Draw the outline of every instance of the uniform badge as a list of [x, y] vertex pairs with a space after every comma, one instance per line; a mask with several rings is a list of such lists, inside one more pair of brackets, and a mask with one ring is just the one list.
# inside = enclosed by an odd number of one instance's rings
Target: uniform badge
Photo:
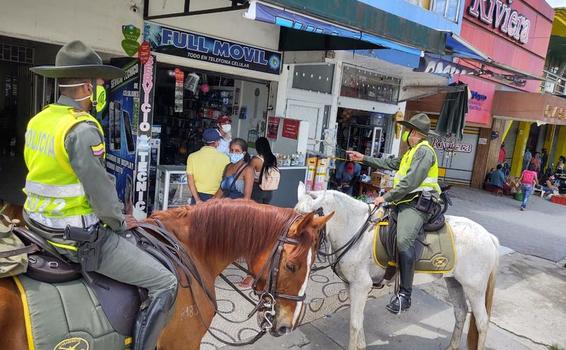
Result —
[[97, 145], [91, 146], [91, 150], [93, 155], [100, 158], [104, 156], [105, 152], [105, 147], [103, 143]]

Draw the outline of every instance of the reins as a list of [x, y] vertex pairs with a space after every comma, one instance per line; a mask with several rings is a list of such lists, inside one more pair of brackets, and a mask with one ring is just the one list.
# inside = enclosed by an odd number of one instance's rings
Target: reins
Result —
[[[372, 220], [372, 218], [379, 208], [378, 205], [372, 208], [368, 205], [368, 216], [358, 231], [345, 244], [336, 250], [328, 253], [319, 249], [318, 252], [319, 257], [330, 258], [336, 256], [335, 261], [323, 266], [316, 266], [312, 268], [312, 271], [320, 271], [330, 267], [336, 275], [340, 277], [343, 280], [335, 269], [342, 259], [359, 241], [367, 230], [376, 224]], [[326, 228], [321, 231], [320, 245], [321, 244], [327, 245]], [[323, 214], [323, 209], [319, 208], [317, 211], [319, 215]]]

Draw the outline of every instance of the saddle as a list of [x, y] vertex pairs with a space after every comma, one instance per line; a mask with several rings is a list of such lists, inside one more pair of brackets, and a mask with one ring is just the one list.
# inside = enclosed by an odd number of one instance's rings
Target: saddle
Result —
[[[116, 281], [98, 273], [81, 271], [80, 264], [72, 262], [57, 252], [49, 242], [40, 235], [26, 228], [18, 227], [12, 230], [26, 245], [37, 246], [37, 251], [29, 255], [29, 261], [26, 276], [34, 280], [52, 284], [56, 284], [74, 281], [84, 278], [84, 282], [91, 288], [110, 324], [115, 331], [121, 335], [128, 336], [132, 333], [141, 303], [147, 298], [147, 292], [134, 286]], [[128, 231], [121, 234], [127, 239], [149, 253], [166, 267], [176, 274], [173, 262], [157, 249], [145, 249], [149, 245], [139, 243], [145, 239], [142, 233]], [[34, 229], [45, 229], [45, 227], [39, 228], [34, 227]]]
[[[440, 274], [450, 272], [453, 268], [455, 260], [455, 255], [453, 234], [451, 228], [446, 222], [444, 214], [448, 205], [452, 203], [445, 194], [443, 197], [444, 205], [438, 205], [434, 208], [430, 219], [423, 227], [417, 236], [415, 244], [416, 257], [417, 257], [415, 271], [423, 273], [438, 273]], [[376, 226], [374, 233], [374, 238], [373, 257], [376, 264], [386, 269], [384, 280], [391, 280], [397, 272], [397, 259], [398, 255], [397, 244], [397, 211], [391, 208], [388, 213]]]

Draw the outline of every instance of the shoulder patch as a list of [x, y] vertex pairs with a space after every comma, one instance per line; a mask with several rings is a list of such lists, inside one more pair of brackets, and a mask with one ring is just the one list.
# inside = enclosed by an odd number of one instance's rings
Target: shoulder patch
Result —
[[100, 144], [92, 146], [91, 145], [91, 149], [93, 156], [101, 158], [102, 157], [105, 155], [105, 147], [104, 143], [100, 143]]

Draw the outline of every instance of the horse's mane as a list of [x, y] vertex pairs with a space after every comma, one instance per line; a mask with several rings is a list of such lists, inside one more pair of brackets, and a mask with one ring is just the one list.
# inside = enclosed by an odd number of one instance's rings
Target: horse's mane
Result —
[[[159, 220], [170, 230], [174, 233], [181, 242], [193, 248], [200, 253], [214, 252], [222, 256], [235, 258], [239, 257], [250, 258], [256, 256], [274, 243], [292, 219], [298, 215], [293, 209], [282, 208], [258, 204], [252, 201], [223, 199], [221, 200], [213, 200], [194, 206], [185, 206], [163, 211], [156, 212], [149, 218]], [[301, 255], [309, 247], [315, 237], [306, 237], [292, 255], [296, 256]]]

